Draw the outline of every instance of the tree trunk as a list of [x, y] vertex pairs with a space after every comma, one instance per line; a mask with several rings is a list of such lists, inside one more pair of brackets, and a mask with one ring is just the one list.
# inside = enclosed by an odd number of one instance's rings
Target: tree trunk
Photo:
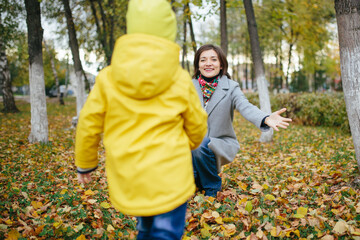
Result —
[[220, 24], [221, 42], [221, 47], [225, 54], [226, 56], [228, 52], [228, 44], [227, 29], [226, 10], [226, 0], [220, 0]]
[[194, 32], [193, 27], [191, 16], [191, 13], [189, 3], [186, 4], [187, 8], [187, 12], [188, 10], [187, 14], [188, 22], [190, 30], [191, 42], [193, 48], [194, 54], [195, 54], [197, 50], [197, 46]]
[[[265, 72], [264, 65], [262, 57], [261, 52], [257, 28], [252, 2], [251, 0], [243, 0], [247, 19], [248, 28], [250, 39], [252, 58], [254, 64], [254, 68], [256, 81], [258, 87], [260, 106], [261, 110], [266, 113], [271, 114], [271, 107], [270, 100]], [[259, 140], [261, 142], [270, 142], [273, 136], [273, 132], [271, 128], [271, 130], [267, 132], [262, 132], [261, 136]]]
[[289, 47], [288, 58], [288, 64], [287, 68], [285, 82], [286, 80], [286, 87], [288, 90], [289, 86], [289, 80], [290, 68], [292, 55], [293, 43], [290, 43]]
[[344, 0], [335, 0], [335, 7], [338, 30], [340, 51], [340, 56], [341, 74], [344, 94], [347, 112], [348, 117], [355, 150], [356, 158], [359, 170], [360, 170], [360, 67], [360, 1]]
[[43, 30], [41, 25], [40, 4], [39, 0], [25, 0], [26, 11], [27, 13], [28, 42], [29, 64], [30, 99], [31, 111], [31, 131], [29, 136], [29, 140], [31, 143], [38, 142], [48, 142], [48, 124], [46, 102], [45, 87], [44, 76], [43, 61], [42, 46]]
[[308, 78], [309, 92], [312, 92], [317, 90], [313, 88], [314, 84], [314, 73], [311, 72], [307, 74], [308, 77], [306, 78]]
[[109, 61], [107, 56], [106, 53], [107, 46], [105, 34], [101, 28], [99, 21], [99, 18], [98, 18], [96, 9], [95, 4], [95, 0], [89, 0], [92, 12], [94, 18], [97, 31], [98, 38], [101, 44], [103, 49], [104, 49], [106, 62], [108, 63]]
[[19, 112], [18, 108], [16, 107], [14, 98], [12, 90], [11, 78], [9, 69], [8, 64], [7, 55], [6, 57], [5, 47], [1, 39], [0, 40], [0, 83], [1, 89], [3, 96], [3, 101], [4, 109], [1, 111], [5, 113], [15, 112]]
[[85, 86], [83, 78], [84, 74], [82, 73], [84, 72], [82, 66], [79, 54], [79, 47], [76, 35], [75, 26], [73, 20], [72, 14], [69, 3], [69, 0], [62, 0], [64, 7], [67, 24], [69, 39], [69, 43], [71, 50], [73, 58], [75, 72], [76, 78], [76, 88], [77, 118], [79, 115], [80, 111], [82, 108], [86, 100], [85, 90]]
[[[110, 28], [109, 39], [109, 54], [110, 62], [108, 63], [110, 66], [113, 51], [115, 43], [114, 35], [114, 31], [115, 23], [114, 14], [112, 14], [108, 17], [110, 18], [109, 21]], [[115, 4], [113, 0], [109, 0], [109, 3], [108, 3], [111, 7], [111, 9], [115, 9]]]

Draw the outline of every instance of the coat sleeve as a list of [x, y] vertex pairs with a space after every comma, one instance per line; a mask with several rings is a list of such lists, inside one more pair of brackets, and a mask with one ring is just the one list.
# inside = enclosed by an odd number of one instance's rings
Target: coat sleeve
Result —
[[256, 106], [250, 103], [240, 89], [239, 85], [237, 84], [233, 90], [231, 94], [232, 94], [232, 99], [234, 106], [235, 109], [240, 112], [241, 115], [246, 119], [252, 123], [261, 130], [265, 131], [269, 129], [269, 127], [261, 127], [262, 120], [267, 116], [270, 115], [262, 111]]
[[192, 150], [196, 149], [201, 143], [207, 132], [207, 115], [206, 111], [202, 107], [198, 95], [193, 84], [189, 77], [188, 86], [188, 90], [189, 94], [188, 101], [188, 106], [186, 110], [183, 114], [184, 122], [184, 128], [187, 135], [188, 135], [191, 149]]
[[104, 121], [106, 105], [106, 100], [104, 95], [102, 91], [100, 74], [96, 80], [96, 82], [88, 97], [86, 102], [81, 110], [79, 119], [76, 131], [75, 148], [75, 164], [77, 167], [87, 169], [96, 167], [98, 163], [98, 157], [97, 155], [99, 143], [101, 139], [101, 135], [103, 132]]

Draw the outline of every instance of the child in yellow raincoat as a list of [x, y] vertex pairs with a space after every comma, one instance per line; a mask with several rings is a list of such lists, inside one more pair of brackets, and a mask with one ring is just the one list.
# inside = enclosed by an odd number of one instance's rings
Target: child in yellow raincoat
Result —
[[75, 156], [79, 182], [84, 183], [91, 181], [90, 173], [98, 166], [97, 152], [102, 132], [106, 155], [106, 171], [111, 203], [121, 212], [139, 217], [137, 227], [139, 231], [138, 239], [181, 239], [184, 229], [187, 199], [195, 192], [191, 153], [202, 141], [207, 131], [207, 114], [202, 108], [189, 74], [180, 67], [179, 62], [180, 47], [174, 42], [176, 34], [176, 19], [167, 0], [131, 0], [128, 7], [127, 18], [127, 34], [119, 38], [116, 42], [110, 66], [103, 69], [97, 76], [95, 84], [80, 114], [76, 135]]

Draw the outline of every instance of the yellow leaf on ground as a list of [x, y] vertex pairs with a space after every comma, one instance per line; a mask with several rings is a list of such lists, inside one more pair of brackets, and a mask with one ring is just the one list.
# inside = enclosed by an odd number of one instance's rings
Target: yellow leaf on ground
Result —
[[203, 226], [203, 228], [209, 231], [212, 230], [211, 226], [206, 223], [204, 223]]
[[300, 219], [305, 217], [305, 215], [299, 214], [294, 214], [293, 217], [295, 218], [299, 218]]
[[110, 232], [115, 231], [114, 227], [110, 224], [109, 224], [107, 228], [107, 231]]
[[296, 236], [300, 237], [300, 232], [297, 228], [296, 230], [292, 231]]
[[240, 181], [241, 182], [238, 182], [239, 187], [244, 191], [248, 190], [247, 189], [247, 184]]
[[247, 201], [246, 203], [245, 210], [250, 213], [252, 210], [253, 206], [251, 201]]
[[95, 195], [95, 193], [91, 190], [90, 189], [84, 192], [86, 193], [83, 193], [87, 196]]
[[338, 215], [339, 214], [339, 210], [335, 209], [331, 209], [331, 212], [335, 214], [336, 215]]
[[34, 208], [34, 209], [38, 209], [42, 207], [43, 205], [43, 203], [42, 202], [32, 201], [31, 204]]
[[216, 223], [221, 224], [223, 224], [222, 218], [220, 217], [216, 217], [218, 218], [215, 218]]
[[20, 236], [20, 234], [17, 230], [13, 229], [8, 233], [8, 235], [6, 239], [7, 240], [17, 240]]
[[224, 221], [222, 222], [230, 223], [228, 222], [233, 222], [234, 221], [234, 217], [226, 217], [222, 219]]
[[355, 192], [353, 188], [350, 188], [348, 192], [353, 196], [356, 195], [356, 190]]
[[308, 209], [309, 208], [299, 207], [297, 210], [297, 214], [300, 214], [306, 216]]
[[55, 228], [59, 228], [59, 227], [62, 223], [62, 221], [58, 222], [54, 222], [53, 225]]
[[12, 225], [13, 223], [13, 221], [9, 219], [4, 222], [8, 225]]
[[276, 199], [273, 195], [269, 194], [266, 194], [265, 197], [265, 199], [272, 201], [274, 201]]
[[86, 239], [85, 235], [81, 234], [80, 236], [75, 239], [77, 240], [86, 240]]
[[204, 228], [201, 229], [201, 234], [202, 238], [206, 238], [211, 237], [211, 235], [209, 231], [210, 230], [208, 230]]
[[103, 202], [99, 205], [102, 207], [106, 209], [110, 208], [111, 206], [112, 205], [107, 202]]
[[275, 219], [278, 219], [282, 221], [286, 221], [288, 220], [280, 215], [279, 215], [275, 217], [277, 218]]
[[276, 237], [278, 237], [280, 235], [277, 231], [277, 229], [278, 228], [274, 227], [272, 228], [270, 234], [271, 232], [271, 236]]
[[59, 193], [63, 195], [64, 194], [68, 192], [68, 190], [66, 189], [61, 189], [63, 190]]

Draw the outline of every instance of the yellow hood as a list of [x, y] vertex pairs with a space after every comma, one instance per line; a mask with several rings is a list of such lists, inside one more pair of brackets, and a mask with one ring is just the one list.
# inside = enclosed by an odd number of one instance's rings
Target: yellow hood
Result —
[[127, 21], [127, 34], [140, 33], [152, 35], [164, 38], [171, 41], [175, 41], [177, 28], [176, 23], [176, 19], [175, 15], [170, 6], [169, 2], [165, 0], [130, 0], [126, 17]]
[[123, 36], [117, 40], [114, 50], [110, 67], [112, 79], [114, 80], [122, 93], [134, 99], [148, 99], [156, 96], [168, 88], [172, 83], [174, 75], [178, 69], [179, 63], [179, 55], [180, 47], [176, 44], [165, 39], [150, 35], [144, 34], [129, 34]]

